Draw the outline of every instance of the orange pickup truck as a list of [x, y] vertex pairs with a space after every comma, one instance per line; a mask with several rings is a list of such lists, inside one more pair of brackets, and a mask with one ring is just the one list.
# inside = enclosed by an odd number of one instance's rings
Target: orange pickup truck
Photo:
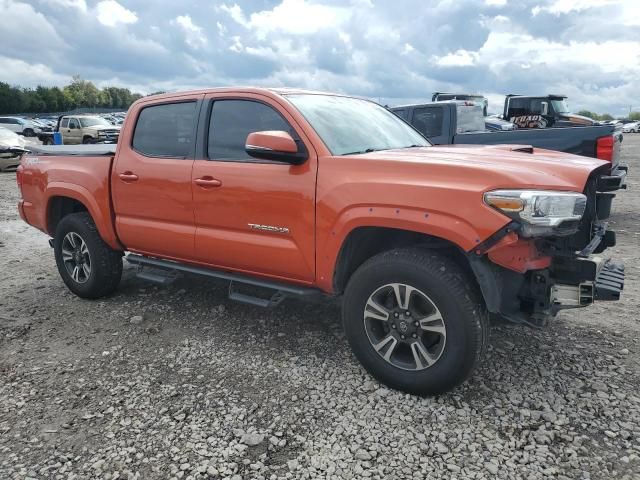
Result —
[[606, 226], [615, 188], [606, 181], [608, 162], [522, 146], [434, 146], [410, 125], [374, 102], [347, 96], [286, 89], [222, 88], [147, 97], [136, 102], [129, 111], [117, 145], [40, 147], [24, 155], [16, 176], [22, 195], [18, 208], [22, 219], [50, 236], [58, 269], [69, 290], [84, 298], [101, 298], [117, 289], [125, 260], [137, 266], [139, 277], [164, 284], [182, 272], [230, 280], [229, 297], [260, 306], [275, 306], [286, 296], [318, 294], [342, 296], [344, 329], [354, 354], [372, 375], [393, 388], [419, 394], [433, 394], [451, 389], [470, 375], [487, 345], [489, 313], [517, 322], [542, 326], [562, 309], [588, 306], [595, 300], [618, 300], [624, 281], [623, 267], [596, 255], [615, 243], [615, 235]]

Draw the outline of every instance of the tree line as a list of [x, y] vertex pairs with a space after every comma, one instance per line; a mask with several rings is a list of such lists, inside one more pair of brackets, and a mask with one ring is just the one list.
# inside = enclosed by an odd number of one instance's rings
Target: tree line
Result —
[[81, 108], [112, 108], [126, 110], [133, 102], [142, 97], [141, 94], [132, 92], [127, 88], [112, 87], [98, 88], [91, 82], [83, 79], [78, 76], [74, 76], [70, 84], [63, 87], [49, 87], [39, 86], [34, 89], [13, 86], [0, 81], [0, 114], [35, 113], [60, 112]]
[[[576, 113], [580, 115], [591, 118], [595, 120], [601, 121], [614, 120], [614, 117], [608, 113], [600, 114], [586, 110], [582, 110]], [[640, 120], [640, 112], [634, 111], [629, 114], [628, 119], [636, 121]]]

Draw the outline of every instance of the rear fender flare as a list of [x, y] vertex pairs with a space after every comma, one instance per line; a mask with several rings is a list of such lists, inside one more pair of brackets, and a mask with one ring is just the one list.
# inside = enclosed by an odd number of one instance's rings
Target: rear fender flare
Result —
[[[51, 182], [45, 191], [46, 211], [45, 225], [48, 230], [49, 222], [49, 214], [51, 202], [54, 197], [67, 197], [76, 200], [84, 205], [87, 209], [93, 220], [102, 239], [112, 248], [118, 250], [123, 250], [123, 246], [120, 244], [113, 226], [110, 210], [110, 204], [105, 207], [100, 207], [94, 196], [86, 188], [79, 185], [63, 182]], [[56, 233], [54, 232], [47, 232], [52, 236]]]

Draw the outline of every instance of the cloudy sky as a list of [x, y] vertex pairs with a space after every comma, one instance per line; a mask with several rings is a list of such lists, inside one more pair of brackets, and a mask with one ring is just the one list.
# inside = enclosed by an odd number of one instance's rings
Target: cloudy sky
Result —
[[428, 99], [434, 90], [481, 92], [490, 98], [490, 111], [499, 111], [504, 93], [567, 93], [573, 111], [583, 108], [620, 115], [640, 108], [640, 0], [238, 0], [216, 1], [192, 0], [0, 0], [0, 81], [25, 86], [66, 84], [75, 73], [100, 85], [127, 86], [142, 93], [206, 86], [237, 85], [290, 86], [341, 92], [373, 98], [391, 105]]

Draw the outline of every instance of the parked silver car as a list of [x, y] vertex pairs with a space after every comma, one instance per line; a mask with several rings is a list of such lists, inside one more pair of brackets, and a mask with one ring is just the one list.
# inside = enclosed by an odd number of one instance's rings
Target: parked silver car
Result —
[[0, 171], [16, 168], [19, 164], [21, 151], [25, 150], [26, 143], [25, 139], [8, 129], [0, 127]]

